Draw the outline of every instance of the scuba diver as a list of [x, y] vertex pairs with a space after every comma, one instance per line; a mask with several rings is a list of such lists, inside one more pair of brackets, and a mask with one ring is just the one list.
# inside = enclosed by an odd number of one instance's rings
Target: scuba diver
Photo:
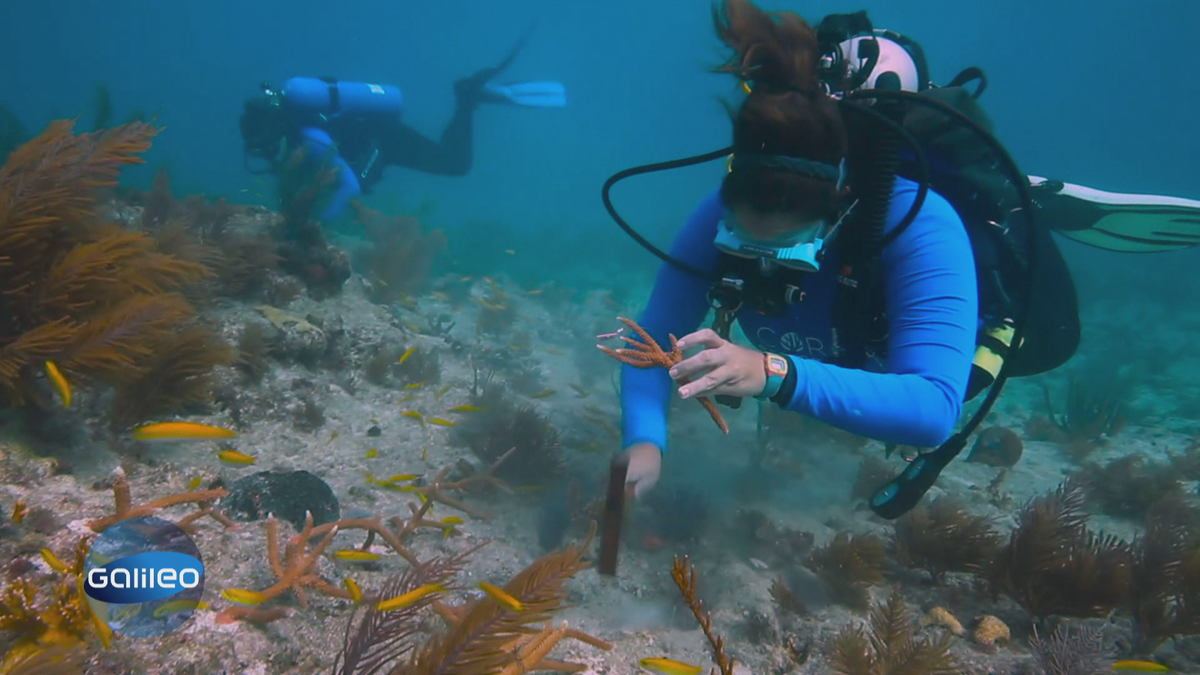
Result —
[[[916, 505], [990, 410], [1007, 378], [1047, 372], [1065, 363], [1079, 346], [1080, 330], [1075, 284], [1049, 231], [1112, 250], [1148, 252], [1193, 246], [1200, 241], [1200, 201], [1107, 193], [1023, 174], [991, 132], [991, 124], [976, 100], [987, 83], [981, 70], [969, 68], [944, 87], [932, 86], [919, 45], [895, 33], [873, 29], [864, 12], [829, 16], [815, 28], [793, 12], [766, 13], [748, 0], [725, 0], [713, 10], [716, 33], [735, 54], [720, 70], [739, 78], [745, 98], [733, 116], [733, 146], [688, 158], [628, 169], [611, 176], [601, 192], [607, 211], [632, 238], [664, 261], [639, 324], [662, 345], [674, 334], [681, 350], [700, 350], [668, 370], [621, 366], [622, 448], [612, 469], [638, 497], [657, 483], [667, 442], [667, 410], [673, 386], [684, 399], [706, 396], [735, 408], [745, 396], [768, 402], [858, 435], [913, 449], [903, 472], [874, 492], [868, 506], [884, 519], [898, 518]], [[619, 216], [608, 197], [612, 186], [626, 177], [726, 159], [722, 184], [695, 208], [666, 253], [644, 239]], [[966, 426], [955, 432], [963, 405], [986, 390], [987, 396]], [[728, 332], [736, 320], [754, 348], [731, 343]], [[713, 326], [697, 330], [711, 308], [716, 311]]]
[[[513, 62], [529, 36], [527, 32], [502, 62], [455, 82], [456, 109], [438, 141], [427, 137], [402, 120], [403, 93], [394, 85], [341, 81], [332, 78], [293, 77], [280, 90], [263, 83], [261, 95], [246, 99], [240, 121], [246, 169], [255, 174], [279, 174], [292, 153], [300, 147], [308, 150], [306, 161], [326, 162], [337, 171], [336, 187], [320, 217], [325, 220], [338, 216], [352, 198], [368, 192], [381, 180], [384, 168], [393, 164], [436, 175], [457, 176], [466, 175], [472, 165], [473, 113], [481, 103], [498, 103], [529, 107], [563, 107], [566, 103], [564, 86], [558, 82], [521, 82], [502, 85], [490, 82]], [[250, 166], [252, 157], [261, 161], [258, 167]]]

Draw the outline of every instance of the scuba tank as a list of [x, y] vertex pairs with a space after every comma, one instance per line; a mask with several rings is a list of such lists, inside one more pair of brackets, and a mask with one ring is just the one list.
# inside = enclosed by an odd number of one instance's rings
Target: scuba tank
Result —
[[399, 88], [392, 85], [342, 81], [331, 78], [293, 77], [285, 82], [280, 94], [283, 105], [288, 112], [317, 116], [323, 120], [329, 120], [343, 116], [361, 117], [400, 115], [403, 105], [403, 95]]

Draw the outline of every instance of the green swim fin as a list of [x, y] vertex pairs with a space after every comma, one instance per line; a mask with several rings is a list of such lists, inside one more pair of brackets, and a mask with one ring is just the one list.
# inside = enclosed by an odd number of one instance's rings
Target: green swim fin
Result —
[[1178, 250], [1200, 245], [1200, 201], [1170, 197], [1106, 192], [1068, 183], [1030, 176], [1031, 196], [1038, 208], [1037, 217], [1051, 229], [1067, 237], [1091, 246], [1119, 252], [1148, 253]]
[[538, 81], [536, 82], [520, 82], [501, 85], [489, 83], [483, 86], [482, 94], [484, 102], [501, 103], [526, 107], [566, 107], [566, 94], [564, 85], [560, 82], [550, 81]]

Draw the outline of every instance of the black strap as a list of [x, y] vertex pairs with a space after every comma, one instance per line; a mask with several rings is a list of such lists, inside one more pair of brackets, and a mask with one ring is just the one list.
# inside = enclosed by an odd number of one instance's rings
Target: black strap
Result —
[[963, 70], [945, 86], [949, 88], [956, 87], [962, 87], [968, 83], [977, 80], [979, 81], [979, 87], [972, 93], [972, 97], [978, 99], [987, 87], [987, 80], [986, 75], [980, 68], [972, 66]]
[[337, 114], [340, 110], [340, 92], [338, 86], [338, 82], [336, 78], [329, 76], [323, 76], [319, 78], [322, 82], [326, 83], [329, 91], [330, 105], [330, 114]]

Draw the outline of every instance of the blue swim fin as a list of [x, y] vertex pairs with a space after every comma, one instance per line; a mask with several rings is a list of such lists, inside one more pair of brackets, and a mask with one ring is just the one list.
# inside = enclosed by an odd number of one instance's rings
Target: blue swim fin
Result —
[[550, 81], [540, 81], [536, 82], [521, 82], [505, 84], [485, 84], [482, 91], [482, 98], [484, 102], [499, 103], [527, 107], [566, 107], [566, 94], [564, 85], [560, 82]]

